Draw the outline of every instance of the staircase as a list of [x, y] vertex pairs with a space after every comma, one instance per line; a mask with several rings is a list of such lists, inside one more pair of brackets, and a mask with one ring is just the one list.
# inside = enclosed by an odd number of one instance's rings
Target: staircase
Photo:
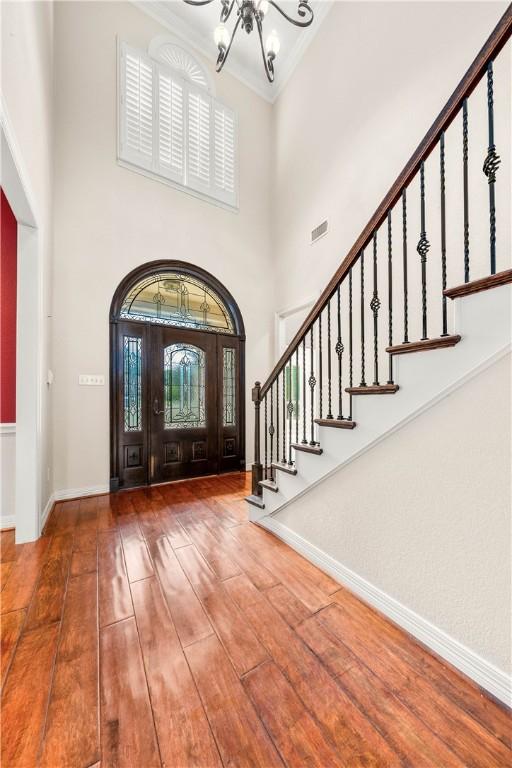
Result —
[[[252, 470], [251, 518], [255, 523], [291, 504], [294, 500], [510, 350], [511, 287], [510, 244], [500, 247], [498, 222], [499, 192], [510, 230], [510, 200], [506, 186], [499, 190], [499, 167], [510, 169], [510, 156], [504, 165], [498, 153], [510, 153], [509, 103], [495, 104], [495, 66], [512, 34], [512, 6], [509, 7], [447, 103], [369, 221], [264, 384], [256, 383], [251, 394], [255, 408], [255, 458]], [[479, 119], [485, 122], [487, 139], [481, 153], [481, 182], [488, 190], [486, 211], [473, 198], [470, 127]], [[481, 267], [480, 232], [486, 230], [487, 267]], [[502, 127], [503, 146], [496, 148], [496, 126]]]

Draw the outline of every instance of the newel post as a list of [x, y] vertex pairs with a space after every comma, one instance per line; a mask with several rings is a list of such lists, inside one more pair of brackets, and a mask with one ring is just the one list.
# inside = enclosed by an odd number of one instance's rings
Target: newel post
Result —
[[252, 494], [256, 496], [262, 495], [262, 489], [259, 483], [262, 479], [262, 465], [260, 459], [260, 396], [261, 384], [257, 380], [252, 390], [252, 398], [255, 408], [255, 420], [254, 443], [254, 462], [252, 465]]

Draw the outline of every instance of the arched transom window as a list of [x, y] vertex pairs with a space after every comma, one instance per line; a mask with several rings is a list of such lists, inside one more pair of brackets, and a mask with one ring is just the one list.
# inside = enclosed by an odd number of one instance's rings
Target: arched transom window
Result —
[[144, 278], [131, 288], [125, 297], [121, 307], [120, 317], [129, 320], [139, 320], [159, 324], [176, 326], [231, 334], [235, 333], [234, 322], [229, 310], [218, 294], [209, 286], [193, 276], [180, 274], [176, 272], [162, 272]]

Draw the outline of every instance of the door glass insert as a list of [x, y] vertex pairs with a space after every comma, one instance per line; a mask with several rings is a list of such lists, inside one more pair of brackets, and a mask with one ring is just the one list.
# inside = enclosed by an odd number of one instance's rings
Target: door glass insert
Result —
[[206, 426], [205, 387], [205, 354], [203, 350], [190, 344], [178, 343], [165, 347], [164, 352], [164, 429], [201, 428]]
[[235, 403], [236, 399], [235, 392], [235, 382], [236, 368], [235, 349], [224, 347], [223, 350], [223, 426], [233, 426], [236, 424]]
[[124, 392], [124, 429], [128, 432], [142, 430], [142, 338], [136, 337], [124, 336], [123, 345]]
[[192, 276], [170, 272], [154, 274], [139, 281], [129, 292], [124, 299], [120, 314], [121, 318], [140, 320], [153, 323], [233, 334], [235, 332], [233, 319], [229, 310], [221, 298], [211, 287]]

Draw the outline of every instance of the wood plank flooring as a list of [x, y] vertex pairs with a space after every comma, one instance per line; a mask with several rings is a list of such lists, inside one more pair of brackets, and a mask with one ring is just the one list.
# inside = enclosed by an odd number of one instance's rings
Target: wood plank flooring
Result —
[[512, 725], [510, 712], [340, 585], [267, 532], [248, 522], [244, 497], [249, 491], [249, 475], [234, 474], [55, 504], [44, 535], [37, 543], [15, 546], [13, 531], [1, 533], [1, 672], [2, 692], [1, 765], [10, 768], [268, 768], [279, 766], [318, 768], [399, 768], [499, 768], [512, 765]]

